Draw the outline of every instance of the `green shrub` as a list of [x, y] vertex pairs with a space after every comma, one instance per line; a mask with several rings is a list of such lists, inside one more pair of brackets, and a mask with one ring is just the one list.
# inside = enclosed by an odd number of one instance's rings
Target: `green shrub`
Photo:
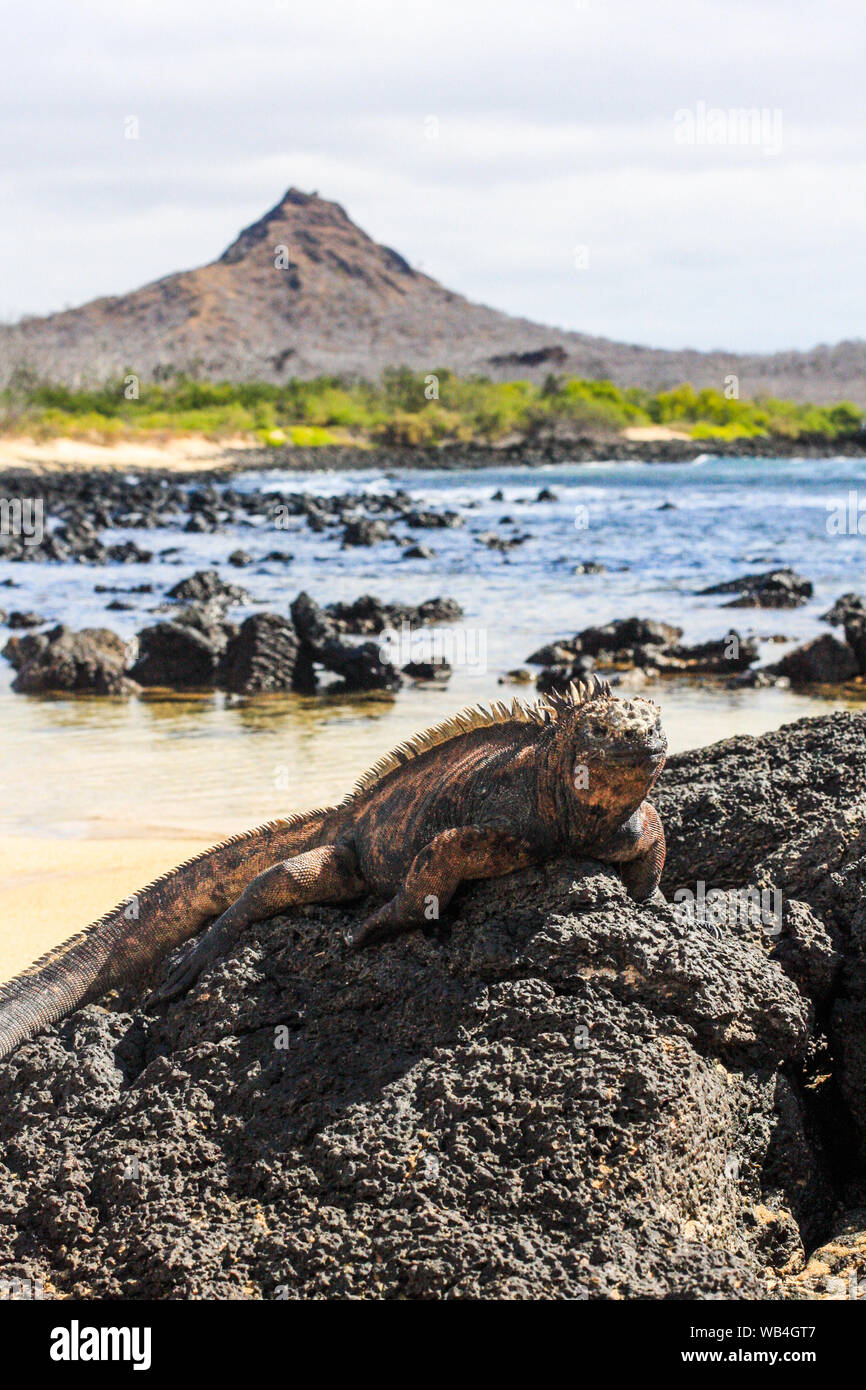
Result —
[[549, 374], [540, 386], [526, 380], [494, 382], [480, 374], [462, 379], [443, 366], [426, 373], [403, 367], [387, 370], [378, 384], [337, 376], [277, 384], [262, 382], [209, 382], [163, 369], [150, 381], [141, 380], [139, 399], [127, 400], [124, 380], [135, 371], [134, 365], [105, 383], [72, 388], [38, 378], [31, 370], [18, 370], [0, 396], [0, 427], [7, 432], [112, 439], [193, 432], [215, 438], [242, 434], [270, 443], [287, 437], [304, 446], [371, 441], [413, 446], [481, 440], [493, 443], [512, 434], [531, 436], [556, 427], [607, 433], [632, 425], [658, 424], [682, 429], [697, 438], [733, 439], [767, 433], [793, 439], [809, 434], [833, 439], [863, 429], [863, 410], [848, 401], [824, 407], [776, 399], [735, 400], [714, 389], [694, 390], [688, 382], [656, 394], [641, 388], [621, 389], [608, 380], [586, 380]]

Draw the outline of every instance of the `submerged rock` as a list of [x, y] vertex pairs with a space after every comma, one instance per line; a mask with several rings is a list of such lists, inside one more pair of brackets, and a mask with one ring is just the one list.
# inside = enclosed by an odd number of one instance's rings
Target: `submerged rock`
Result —
[[802, 606], [813, 593], [813, 584], [788, 567], [775, 570], [744, 575], [733, 580], [707, 587], [699, 591], [700, 595], [735, 594], [740, 595], [726, 606], [731, 607], [788, 608]]
[[197, 572], [176, 584], [168, 592], [168, 598], [186, 602], [215, 603], [225, 607], [236, 604], [244, 604], [249, 602], [249, 594], [240, 586], [223, 581], [216, 570], [205, 571]]

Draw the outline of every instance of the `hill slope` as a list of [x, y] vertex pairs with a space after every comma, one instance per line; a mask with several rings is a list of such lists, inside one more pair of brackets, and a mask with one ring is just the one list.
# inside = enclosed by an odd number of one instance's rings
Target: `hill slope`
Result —
[[[0, 328], [0, 383], [25, 364], [53, 380], [72, 383], [116, 377], [129, 368], [145, 379], [182, 369], [210, 378], [282, 380], [339, 372], [375, 380], [386, 366], [405, 365], [427, 371], [446, 365], [461, 374], [477, 372], [497, 379], [540, 378], [551, 370], [659, 390], [685, 381], [720, 389], [728, 372], [740, 375], [742, 395], [773, 394], [799, 400], [866, 399], [866, 341], [767, 356], [651, 349], [552, 329], [472, 303], [411, 267], [398, 253], [371, 240], [336, 204], [291, 188], [271, 212], [244, 230], [218, 260], [198, 269], [173, 274], [125, 295], [97, 299], [78, 308]], [[288, 248], [280, 269], [274, 264], [279, 247]]]

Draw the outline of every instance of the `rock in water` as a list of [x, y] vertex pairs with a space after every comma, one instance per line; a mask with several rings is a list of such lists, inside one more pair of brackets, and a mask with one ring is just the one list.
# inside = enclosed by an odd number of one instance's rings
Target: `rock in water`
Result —
[[380, 541], [391, 539], [389, 528], [384, 521], [362, 518], [348, 522], [344, 529], [342, 542], [344, 547], [369, 547]]
[[787, 676], [793, 685], [805, 685], [815, 683], [841, 683], [859, 674], [860, 668], [855, 652], [850, 645], [842, 642], [829, 633], [806, 643], [788, 654], [771, 668], [775, 674]]
[[252, 615], [242, 624], [238, 633], [228, 644], [223, 664], [221, 682], [225, 689], [235, 693], [250, 694], [311, 688], [312, 675], [307, 661], [299, 663], [301, 644], [291, 620], [272, 613]]
[[209, 571], [197, 571], [168, 590], [168, 597], [186, 602], [216, 603], [226, 607], [235, 604], [248, 603], [250, 594], [240, 586], [223, 581], [216, 570]]
[[41, 615], [32, 611], [26, 611], [14, 610], [9, 613], [5, 620], [7, 626], [12, 630], [28, 629], [44, 625], [47, 620]]
[[12, 687], [16, 692], [29, 694], [59, 692], [111, 695], [134, 693], [139, 687], [126, 673], [128, 650], [122, 639], [108, 629], [86, 629], [76, 632], [61, 624], [47, 633], [31, 634], [9, 639], [2, 653], [18, 671]]
[[336, 633], [377, 634], [390, 627], [398, 627], [404, 622], [413, 627], [457, 622], [463, 617], [463, 609], [454, 599], [438, 596], [416, 605], [401, 603], [385, 603], [374, 595], [364, 594], [351, 603], [341, 602], [329, 604], [325, 611]]
[[132, 678], [142, 685], [178, 689], [213, 688], [216, 684], [222, 646], [190, 624], [178, 622], [163, 622], [143, 630], [139, 635], [139, 656], [131, 671]]
[[866, 604], [861, 596], [853, 592], [847, 592], [839, 597], [828, 611], [821, 615], [822, 620], [834, 625], [845, 626], [850, 618], [866, 619]]
[[339, 635], [333, 619], [306, 593], [302, 592], [291, 604], [291, 616], [309, 662], [316, 662], [341, 678], [346, 691], [389, 690], [398, 689], [402, 682], [399, 674], [377, 643], [367, 642], [356, 645], [349, 642]]
[[734, 580], [710, 586], [698, 592], [703, 595], [728, 594], [732, 593], [740, 595], [726, 606], [732, 607], [787, 608], [802, 606], [813, 593], [812, 583], [788, 567], [776, 570], [740, 576]]

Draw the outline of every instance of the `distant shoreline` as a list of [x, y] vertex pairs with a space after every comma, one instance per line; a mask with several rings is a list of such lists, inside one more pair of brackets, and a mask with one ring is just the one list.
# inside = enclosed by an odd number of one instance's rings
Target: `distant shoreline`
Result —
[[461, 470], [497, 467], [542, 467], [549, 464], [604, 462], [688, 463], [707, 455], [735, 458], [866, 458], [866, 436], [845, 439], [766, 437], [734, 440], [636, 439], [580, 436], [570, 439], [514, 443], [504, 446], [473, 444], [432, 447], [393, 445], [364, 448], [348, 446], [260, 446], [235, 439], [222, 444], [199, 436], [155, 443], [121, 442], [113, 445], [77, 444], [70, 439], [36, 442], [30, 439], [0, 438], [0, 481], [25, 473], [113, 471], [122, 470], [221, 477], [251, 471], [322, 472], [412, 470]]

